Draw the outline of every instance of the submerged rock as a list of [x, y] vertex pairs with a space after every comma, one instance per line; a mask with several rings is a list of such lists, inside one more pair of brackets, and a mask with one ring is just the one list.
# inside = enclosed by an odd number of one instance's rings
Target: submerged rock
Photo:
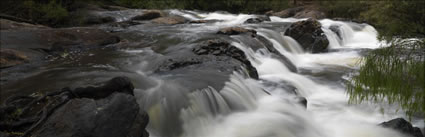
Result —
[[231, 45], [227, 42], [222, 40], [216, 39], [214, 40], [209, 40], [200, 45], [196, 47], [192, 50], [195, 54], [200, 55], [208, 55], [223, 56], [227, 56], [235, 59], [243, 63], [248, 71], [249, 76], [253, 78], [258, 79], [258, 74], [256, 69], [252, 65], [248, 59], [243, 51]]
[[402, 133], [409, 135], [413, 137], [423, 137], [423, 135], [420, 129], [416, 127], [413, 127], [411, 123], [402, 118], [397, 118], [386, 122], [384, 122], [380, 124], [379, 125], [386, 128], [390, 128]]
[[158, 10], [149, 10], [147, 11], [146, 11], [141, 15], [136, 16], [131, 19], [132, 20], [150, 20], [155, 19], [161, 17], [163, 17], [164, 16], [162, 12]]
[[173, 25], [178, 24], [183, 24], [187, 22], [188, 20], [183, 17], [179, 16], [170, 16], [166, 17], [163, 17], [157, 18], [151, 21], [154, 23], [161, 24]]
[[271, 19], [267, 16], [257, 16], [259, 17], [251, 18], [247, 19], [244, 23], [250, 24], [254, 24], [259, 23], [266, 21], [271, 21]]
[[335, 33], [338, 37], [338, 38], [342, 40], [341, 31], [340, 30], [340, 26], [338, 25], [331, 25], [329, 28], [331, 31]]
[[[85, 137], [89, 136], [94, 137], [128, 137], [138, 115], [148, 116], [142, 111], [139, 112], [139, 107], [134, 97], [128, 94], [116, 93], [105, 98], [97, 100], [86, 98], [78, 98], [70, 101], [55, 111], [42, 126], [33, 133], [32, 136], [37, 137]], [[138, 129], [143, 130], [146, 126], [141, 125]], [[140, 133], [137, 137], [143, 136]]]
[[82, 20], [82, 25], [90, 25], [101, 24], [114, 22], [116, 21], [115, 18], [108, 16], [104, 16], [92, 15], [90, 16], [84, 17]]
[[278, 59], [282, 61], [289, 70], [293, 72], [297, 72], [298, 71], [296, 66], [285, 56], [280, 53], [275, 47], [274, 49], [273, 42], [272, 44], [269, 40], [262, 36], [258, 35], [258, 36], [254, 38], [257, 40], [265, 46], [269, 52], [270, 52], [274, 55], [278, 57]]
[[211, 23], [220, 22], [220, 20], [195, 20], [188, 22], [192, 24], [196, 24]]
[[258, 34], [257, 33], [255, 30], [242, 28], [243, 27], [226, 27], [228, 28], [223, 28], [218, 31], [217, 34], [232, 35], [247, 34], [248, 34], [254, 37]]
[[291, 25], [285, 32], [285, 35], [289, 36], [296, 40], [305, 50], [314, 53], [322, 52], [326, 51], [329, 44], [329, 42], [326, 36], [321, 28], [321, 23], [314, 19], [308, 19], [308, 20], [296, 22]]
[[11, 97], [6, 100], [4, 106], [0, 107], [0, 114], [2, 122], [0, 122], [0, 130], [3, 134], [36, 137], [94, 137], [148, 137], [149, 135], [145, 129], [149, 120], [147, 113], [140, 109], [133, 94], [133, 86], [129, 79], [125, 77], [116, 77], [101, 86], [93, 87], [79, 88], [72, 90], [65, 88], [61, 91], [57, 92], [52, 92], [45, 95], [37, 94], [30, 96], [21, 96]]

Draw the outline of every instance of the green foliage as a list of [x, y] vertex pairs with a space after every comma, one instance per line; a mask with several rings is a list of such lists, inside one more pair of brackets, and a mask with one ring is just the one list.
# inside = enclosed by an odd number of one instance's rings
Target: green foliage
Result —
[[419, 1], [397, 0], [388, 0], [384, 1], [377, 1], [372, 4], [370, 9], [360, 14], [361, 17], [370, 22], [380, 31], [380, 39], [390, 40], [394, 37], [410, 38], [415, 37], [425, 37], [425, 11], [424, 4], [425, 6], [425, 1]]
[[220, 10], [227, 11], [235, 13], [237, 12], [254, 13], [264, 12], [270, 10], [281, 10], [287, 8], [289, 0], [264, 0], [260, 1], [256, 0], [160, 0], [162, 1], [154, 0], [116, 0], [115, 2], [120, 5], [128, 7], [138, 8], [153, 9], [186, 9], [191, 10], [216, 11]]
[[63, 5], [67, 4], [65, 3], [60, 0], [49, 0], [45, 1], [41, 0], [38, 1], [34, 0], [27, 0], [17, 1], [5, 0], [4, 3], [8, 5], [2, 5], [3, 10], [0, 12], [4, 13], [31, 20], [37, 23], [44, 24], [46, 24], [54, 26], [65, 22], [69, 16], [68, 9]]
[[360, 68], [358, 75], [354, 76], [348, 85], [348, 91], [350, 95], [350, 103], [359, 103], [367, 100], [371, 100], [376, 102], [387, 101], [390, 103], [398, 103], [406, 112], [410, 116], [416, 113], [419, 113], [425, 115], [425, 82], [424, 77], [425, 63], [424, 65], [425, 40], [393, 40], [390, 47], [380, 49], [373, 51], [360, 62], [364, 64]]
[[356, 19], [360, 19], [360, 17], [359, 15], [363, 12], [367, 11], [373, 2], [369, 1], [353, 0], [335, 0], [333, 1], [319, 1], [319, 5], [321, 5], [325, 11], [327, 13], [328, 17], [332, 18], [336, 17], [341, 18]]
[[370, 1], [366, 1], [362, 0], [358, 1], [354, 0], [349, 1], [345, 0], [335, 0], [333, 1], [320, 1], [319, 3], [323, 8], [327, 14], [329, 18], [336, 18], [334, 17], [353, 19], [366, 21], [374, 26], [379, 32], [379, 38], [390, 41], [394, 37], [410, 38], [413, 37], [425, 37], [425, 1], [409, 0], [392, 0]]
[[40, 5], [39, 12], [43, 15], [41, 16], [42, 20], [40, 21], [44, 22], [48, 22], [51, 24], [55, 24], [62, 23], [67, 19], [68, 15], [68, 10], [63, 7], [55, 1], [53, 1], [55, 0], [51, 1], [46, 5]]

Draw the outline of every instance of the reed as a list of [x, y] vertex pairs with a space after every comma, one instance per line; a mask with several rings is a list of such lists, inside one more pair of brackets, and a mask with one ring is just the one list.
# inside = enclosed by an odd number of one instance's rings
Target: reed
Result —
[[370, 100], [376, 102], [387, 102], [391, 104], [395, 103], [399, 104], [409, 117], [415, 114], [420, 114], [425, 116], [425, 93], [424, 68], [425, 39], [419, 40], [401, 40], [397, 39], [392, 41], [390, 47], [374, 50], [359, 63], [363, 64], [357, 74], [351, 79], [347, 89], [350, 96], [350, 103], [359, 103]]

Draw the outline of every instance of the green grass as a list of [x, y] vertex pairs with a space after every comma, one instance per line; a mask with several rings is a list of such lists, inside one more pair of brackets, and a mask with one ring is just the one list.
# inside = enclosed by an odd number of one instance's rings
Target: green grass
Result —
[[391, 104], [396, 103], [400, 105], [405, 110], [407, 115], [411, 116], [418, 113], [425, 116], [425, 93], [424, 89], [425, 85], [424, 76], [425, 66], [424, 62], [425, 40], [394, 40], [389, 47], [380, 49], [373, 51], [361, 61], [362, 65], [360, 68], [358, 75], [354, 76], [348, 85], [348, 92], [350, 95], [350, 103], [359, 103], [370, 100], [377, 102], [381, 102], [386, 101]]

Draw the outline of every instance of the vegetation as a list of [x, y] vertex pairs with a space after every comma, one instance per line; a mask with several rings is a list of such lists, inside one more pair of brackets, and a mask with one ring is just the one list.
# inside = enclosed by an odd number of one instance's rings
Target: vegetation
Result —
[[253, 0], [1, 0], [0, 13], [14, 16], [32, 21], [39, 24], [43, 24], [55, 27], [65, 26], [69, 23], [75, 23], [75, 21], [82, 18], [79, 12], [84, 11], [86, 5], [116, 5], [133, 8], [154, 9], [185, 9], [192, 10], [215, 11], [219, 10], [233, 12], [257, 13], [261, 12], [263, 13], [270, 10], [281, 10], [289, 7], [289, 0], [265, 0], [261, 1]]
[[325, 1], [319, 2], [320, 6], [323, 7], [329, 18], [336, 18], [334, 17], [353, 19], [365, 21], [374, 26], [378, 30], [380, 35], [379, 38], [390, 41], [395, 37], [409, 38], [416, 37], [425, 37], [425, 9], [423, 5], [425, 5], [425, 1], [399, 0], [366, 1], [354, 1], [337, 0], [335, 1]]
[[[0, 9], [0, 13], [27, 19], [40, 24], [44, 24], [56, 27], [77, 20], [76, 13], [81, 12], [87, 4], [102, 5], [116, 5], [133, 8], [158, 9], [168, 9], [172, 8], [194, 10], [215, 11], [220, 10], [232, 12], [255, 13], [263, 13], [270, 10], [279, 11], [303, 2], [304, 1], [319, 5], [329, 18], [335, 17], [353, 19], [365, 21], [374, 26], [379, 32], [379, 39], [388, 41], [391, 45], [390, 47], [376, 50], [371, 52], [362, 62], [363, 66], [359, 69], [359, 75], [354, 76], [348, 87], [348, 90], [351, 96], [351, 102], [361, 102], [366, 100], [370, 100], [380, 101], [387, 100], [391, 103], [398, 102], [410, 115], [417, 112], [425, 114], [424, 91], [424, 57], [425, 17], [425, 1], [413, 0], [382, 0], [378, 1], [360, 0], [336, 0], [330, 1], [308, 0], [195, 0], [1, 0]], [[420, 40], [399, 40], [406, 38], [416, 38]]]
[[172, 8], [193, 10], [214, 11], [220, 10], [224, 11], [228, 11], [234, 13], [238, 12], [251, 13], [256, 13], [263, 12], [271, 10], [281, 10], [289, 7], [289, 0], [264, 0], [260, 1], [256, 0], [160, 0], [162, 1], [154, 0], [117, 0], [116, 3], [120, 5], [138, 8], [159, 9], [168, 9]]
[[387, 101], [390, 103], [398, 103], [406, 112], [410, 116], [416, 113], [421, 113], [425, 112], [425, 79], [424, 81], [425, 73], [424, 55], [425, 51], [425, 40], [409, 39], [411, 40], [393, 40], [390, 47], [372, 51], [371, 53], [362, 60], [363, 65], [360, 69], [358, 74], [351, 81], [352, 83], [348, 84], [348, 91], [350, 95], [350, 101], [353, 103], [359, 103], [363, 101], [370, 100], [378, 102]]
[[[375, 26], [379, 32], [379, 38], [390, 43], [389, 47], [373, 51], [361, 61], [362, 65], [358, 75], [354, 76], [348, 85], [348, 91], [350, 94], [350, 101], [353, 103], [359, 103], [363, 101], [370, 100], [378, 102], [387, 101], [390, 103], [399, 103], [409, 116], [418, 113], [425, 116], [425, 98], [424, 65], [425, 43], [424, 39], [425, 33], [425, 16], [424, 1], [389, 0], [383, 1], [375, 1], [371, 2], [359, 1], [350, 2], [349, 6], [338, 6], [345, 2], [338, 2], [334, 5], [327, 8], [331, 16], [338, 16], [342, 13], [341, 8], [345, 8], [353, 13], [343, 17], [365, 20]], [[407, 38], [416, 38], [414, 39], [405, 39]]]

